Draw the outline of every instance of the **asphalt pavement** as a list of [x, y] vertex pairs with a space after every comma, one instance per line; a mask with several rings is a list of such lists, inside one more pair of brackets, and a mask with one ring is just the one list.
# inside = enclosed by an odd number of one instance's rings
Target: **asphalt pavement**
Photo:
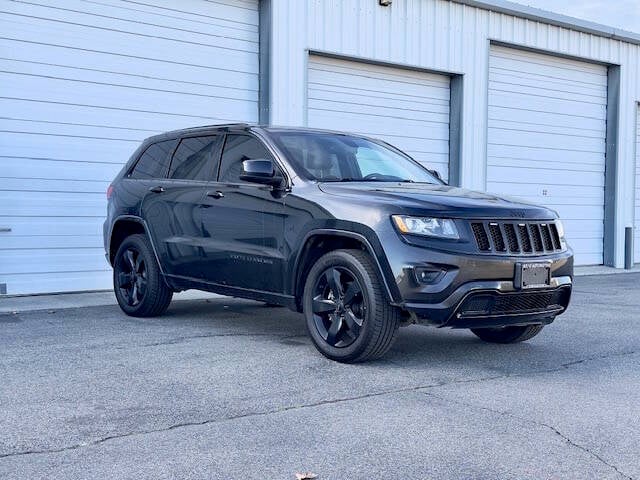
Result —
[[413, 326], [401, 330], [394, 348], [380, 361], [357, 365], [342, 365], [322, 358], [307, 338], [301, 314], [244, 300], [213, 298], [174, 302], [165, 316], [153, 319], [129, 318], [113, 305], [0, 314], [0, 479], [294, 479], [297, 472], [314, 472], [320, 479], [640, 479], [640, 274], [577, 277], [571, 309], [530, 342], [508, 346], [484, 344], [469, 332]]

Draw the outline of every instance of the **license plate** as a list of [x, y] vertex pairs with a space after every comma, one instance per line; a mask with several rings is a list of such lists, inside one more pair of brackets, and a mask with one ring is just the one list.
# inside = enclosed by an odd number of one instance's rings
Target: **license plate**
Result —
[[551, 276], [551, 267], [550, 263], [517, 263], [516, 266], [515, 279], [514, 283], [516, 288], [525, 289], [546, 287], [550, 286]]

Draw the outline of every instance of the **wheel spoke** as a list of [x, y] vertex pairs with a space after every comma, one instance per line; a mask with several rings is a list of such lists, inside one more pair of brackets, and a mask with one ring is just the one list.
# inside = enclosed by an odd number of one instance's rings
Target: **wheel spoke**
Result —
[[325, 299], [318, 295], [313, 300], [313, 305], [312, 309], [315, 314], [321, 314], [331, 312], [336, 309], [336, 304], [333, 300]]
[[131, 271], [134, 272], [136, 271], [136, 264], [134, 258], [134, 251], [130, 249], [128, 249], [125, 253], [125, 258], [129, 266]]
[[335, 297], [342, 297], [344, 293], [339, 270], [335, 268], [331, 268], [326, 272], [325, 276], [328, 283]]
[[351, 310], [347, 310], [344, 317], [346, 325], [353, 334], [354, 338], [358, 336], [361, 327], [364, 320], [358, 318]]
[[337, 336], [342, 324], [342, 318], [335, 315], [331, 315], [330, 317], [332, 321], [331, 325], [327, 332], [327, 336], [326, 340], [331, 346], [335, 346], [337, 342]]
[[131, 302], [130, 303], [132, 306], [137, 304], [138, 302], [139, 304], [139, 295], [138, 284], [134, 282], [130, 298]]
[[350, 283], [345, 293], [343, 302], [345, 306], [350, 306], [358, 294], [361, 294], [361, 289], [358, 281], [356, 279]]
[[135, 272], [137, 273], [141, 273], [144, 269], [144, 262], [143, 257], [139, 252], [135, 260]]

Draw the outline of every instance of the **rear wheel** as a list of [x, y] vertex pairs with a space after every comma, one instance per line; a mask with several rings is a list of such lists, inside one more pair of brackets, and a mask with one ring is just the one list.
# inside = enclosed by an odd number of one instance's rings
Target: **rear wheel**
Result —
[[486, 328], [470, 329], [474, 334], [484, 341], [492, 343], [499, 343], [503, 344], [523, 342], [532, 338], [538, 334], [543, 329], [544, 325], [530, 325], [528, 326], [510, 326], [499, 328]]
[[315, 346], [322, 354], [331, 359], [342, 362], [356, 362], [374, 359], [383, 355], [391, 346], [400, 323], [400, 311], [389, 304], [376, 268], [369, 255], [359, 250], [339, 250], [325, 254], [319, 259], [311, 269], [308, 275], [304, 291], [303, 306], [308, 332]]
[[160, 315], [165, 312], [171, 301], [173, 292], [164, 281], [149, 241], [145, 235], [135, 234], [126, 238], [119, 247], [114, 260], [114, 291], [120, 307], [128, 315], [139, 317], [151, 317]]

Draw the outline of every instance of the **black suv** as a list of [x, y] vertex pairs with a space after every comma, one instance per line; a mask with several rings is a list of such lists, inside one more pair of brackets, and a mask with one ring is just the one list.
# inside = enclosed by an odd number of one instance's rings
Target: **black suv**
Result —
[[573, 256], [556, 213], [540, 206], [445, 185], [441, 178], [389, 144], [357, 135], [308, 129], [265, 127], [234, 124], [173, 131], [145, 140], [108, 189], [108, 216], [104, 226], [105, 254], [114, 271], [114, 289], [119, 305], [130, 316], [156, 316], [166, 311], [174, 292], [193, 288], [282, 305], [304, 313], [309, 334], [318, 350], [329, 358], [347, 363], [380, 357], [389, 349], [399, 326], [419, 323], [443, 327], [468, 328], [482, 340], [504, 344], [530, 339], [568, 307], [572, 286]]

